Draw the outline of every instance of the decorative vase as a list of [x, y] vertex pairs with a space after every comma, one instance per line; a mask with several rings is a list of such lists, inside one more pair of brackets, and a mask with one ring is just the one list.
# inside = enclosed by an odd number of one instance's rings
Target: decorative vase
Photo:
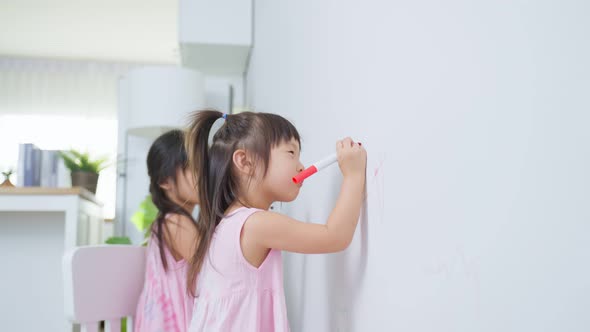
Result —
[[96, 191], [99, 174], [97, 173], [82, 171], [75, 171], [71, 173], [72, 187], [78, 186], [86, 189], [96, 195]]
[[14, 171], [10, 170], [6, 172], [2, 172], [3, 177], [4, 175], [4, 180], [0, 185], [0, 187], [5, 188], [16, 187], [10, 181], [10, 176], [14, 173], [12, 172]]
[[15, 187], [10, 181], [7, 177], [0, 185], [0, 187], [4, 188]]

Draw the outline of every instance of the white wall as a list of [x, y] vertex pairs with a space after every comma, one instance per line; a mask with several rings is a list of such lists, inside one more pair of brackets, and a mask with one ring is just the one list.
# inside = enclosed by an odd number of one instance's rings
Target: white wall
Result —
[[205, 75], [205, 86], [206, 108], [213, 108], [226, 113], [230, 113], [230, 86], [233, 87], [233, 107], [242, 107], [244, 104], [244, 77], [237, 75], [218, 75], [209, 74]]
[[[255, 1], [254, 46], [247, 79], [248, 102], [254, 109], [282, 114], [295, 122], [303, 137], [303, 162], [309, 163], [332, 151], [335, 140], [347, 134], [363, 142], [369, 152], [367, 202], [352, 246], [338, 255], [285, 255], [287, 302], [293, 331], [586, 331], [590, 329], [590, 240], [590, 181], [589, 168], [590, 78], [589, 3], [581, 1], [490, 2], [452, 1], [260, 1]], [[340, 176], [336, 166], [308, 180], [297, 202], [283, 205], [283, 210], [303, 220], [325, 221], [337, 196]]]

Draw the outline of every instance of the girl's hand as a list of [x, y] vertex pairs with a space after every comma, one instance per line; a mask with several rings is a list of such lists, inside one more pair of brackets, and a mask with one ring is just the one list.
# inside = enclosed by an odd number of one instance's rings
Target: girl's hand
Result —
[[357, 176], [361, 176], [364, 178], [366, 170], [366, 161], [367, 157], [366, 150], [358, 143], [353, 142], [351, 138], [349, 137], [337, 142], [336, 146], [338, 162], [339, 166], [344, 177]]
[[244, 224], [241, 235], [241, 247], [245, 257], [266, 257], [269, 248], [301, 253], [327, 253], [340, 251], [346, 249], [351, 242], [359, 219], [361, 207], [364, 197], [364, 191], [366, 168], [366, 150], [359, 144], [354, 142], [349, 137], [337, 142], [337, 156], [340, 168], [344, 176], [338, 199], [325, 225], [321, 224], [301, 222], [284, 215], [267, 211], [260, 211], [252, 214]]

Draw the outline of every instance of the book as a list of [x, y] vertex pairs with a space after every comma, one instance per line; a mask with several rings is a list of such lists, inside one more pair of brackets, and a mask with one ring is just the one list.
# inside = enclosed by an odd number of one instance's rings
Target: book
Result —
[[16, 171], [17, 179], [16, 185], [19, 187], [23, 187], [24, 185], [25, 162], [25, 155], [26, 155], [25, 151], [26, 145], [24, 144], [19, 144], [19, 151], [17, 167]]
[[58, 164], [61, 160], [57, 150], [41, 150], [41, 168], [40, 187], [57, 187], [57, 180]]
[[65, 166], [65, 163], [61, 157], [59, 157], [57, 165], [56, 182], [57, 180], [56, 186], [59, 187], [71, 187], [71, 173], [69, 169]]
[[25, 187], [34, 186], [37, 180], [40, 182], [40, 153], [34, 150], [40, 151], [34, 144], [30, 143], [19, 144], [19, 159], [17, 167], [17, 185]]
[[41, 186], [41, 172], [42, 154], [42, 150], [33, 145], [32, 152], [32, 185], [30, 186], [34, 186], [36, 187]]
[[25, 187], [35, 186], [48, 187], [71, 187], [71, 182], [70, 173], [60, 155], [58, 150], [42, 150], [30, 143], [19, 144], [19, 156], [17, 168], [17, 185]]

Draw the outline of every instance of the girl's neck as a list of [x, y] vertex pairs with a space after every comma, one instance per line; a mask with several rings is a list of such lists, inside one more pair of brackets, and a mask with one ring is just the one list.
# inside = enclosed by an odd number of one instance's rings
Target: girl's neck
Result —
[[231, 204], [226, 211], [226, 215], [242, 207], [255, 208], [265, 210], [269, 209], [272, 202], [268, 202], [268, 201], [262, 198], [258, 197], [258, 199], [255, 197], [241, 197]]
[[231, 204], [225, 212], [227, 214], [232, 212], [241, 207], [255, 208], [264, 210], [268, 210], [274, 201], [269, 198], [262, 186], [261, 182], [254, 180], [246, 179], [248, 180], [242, 180], [241, 187], [239, 191], [237, 199]]
[[196, 205], [189, 202], [181, 201], [178, 200], [174, 198], [172, 199], [171, 199], [175, 204], [185, 210], [190, 214], [192, 214]]

